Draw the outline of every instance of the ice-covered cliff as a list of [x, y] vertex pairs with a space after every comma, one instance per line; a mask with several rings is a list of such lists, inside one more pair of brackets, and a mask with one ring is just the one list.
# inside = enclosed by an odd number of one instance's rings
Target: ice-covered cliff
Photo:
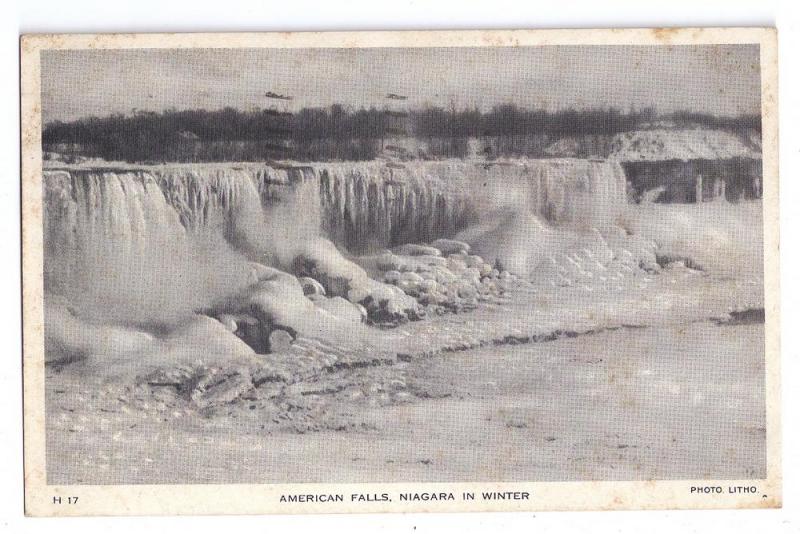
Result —
[[615, 163], [575, 160], [534, 160], [502, 163], [436, 162], [389, 166], [381, 162], [320, 164], [308, 166], [221, 165], [83, 168], [73, 167], [44, 170], [46, 242], [54, 254], [59, 247], [79, 247], [101, 236], [135, 248], [159, 234], [178, 239], [186, 233], [218, 232], [235, 248], [250, 252], [264, 252], [284, 227], [286, 237], [302, 239], [301, 231], [326, 234], [338, 245], [354, 253], [410, 242], [425, 242], [440, 237], [449, 237], [477, 222], [484, 213], [498, 207], [516, 206], [555, 224], [597, 226], [612, 218], [625, 200], [625, 180], [621, 168]]
[[[479, 251], [491, 252], [486, 261], [504, 260], [509, 265], [531, 267], [528, 262], [506, 260], [511, 257], [530, 257], [526, 250], [537, 245], [538, 233], [526, 233], [533, 219], [549, 226], [577, 229], [603, 228], [613, 223], [625, 203], [625, 176], [617, 163], [581, 160], [526, 160], [489, 164], [460, 161], [417, 162], [403, 166], [382, 162], [299, 165], [213, 164], [204, 165], [120, 166], [46, 168], [43, 174], [44, 199], [45, 287], [49, 293], [64, 296], [84, 312], [104, 320], [118, 316], [125, 321], [146, 322], [156, 315], [163, 321], [212, 306], [247, 283], [243, 262], [254, 262], [292, 271], [296, 257], [321, 249], [329, 256], [337, 249], [319, 245], [319, 240], [329, 238], [343, 255], [369, 254], [405, 243], [422, 243], [458, 235], [473, 236]], [[503, 246], [524, 249], [521, 253], [503, 250]], [[147, 286], [158, 286], [160, 291], [146, 291]]]

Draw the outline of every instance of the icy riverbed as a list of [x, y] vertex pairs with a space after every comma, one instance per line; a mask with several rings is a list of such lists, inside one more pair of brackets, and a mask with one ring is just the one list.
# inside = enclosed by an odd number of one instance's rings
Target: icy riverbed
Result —
[[84, 382], [69, 373], [48, 376], [48, 483], [221, 483], [411, 481], [630, 480], [694, 478], [761, 478], [765, 468], [763, 324], [724, 326], [703, 322], [665, 327], [630, 328], [539, 343], [482, 347], [384, 366], [345, 370], [282, 388], [271, 401], [259, 397], [228, 407], [212, 419], [186, 408], [148, 406], [137, 410], [118, 398], [129, 393]]

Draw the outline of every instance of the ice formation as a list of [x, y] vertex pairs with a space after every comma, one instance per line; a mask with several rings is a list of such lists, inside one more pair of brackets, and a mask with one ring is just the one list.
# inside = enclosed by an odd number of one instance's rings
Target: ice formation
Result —
[[[411, 162], [401, 168], [380, 162], [285, 165], [229, 164], [97, 167], [64, 166], [44, 171], [45, 300], [59, 303], [60, 324], [78, 321], [140, 331], [160, 337], [196, 322], [198, 313], [217, 319], [215, 332], [233, 332], [257, 352], [276, 352], [303, 335], [340, 344], [364, 334], [364, 321], [383, 326], [421, 318], [429, 313], [459, 312], [473, 308], [480, 302], [496, 302], [511, 287], [620, 286], [620, 277], [637, 269], [658, 269], [652, 241], [630, 237], [617, 225], [626, 218], [625, 176], [618, 163], [569, 159], [480, 162], [468, 161]], [[62, 328], [49, 328], [48, 335], [63, 345], [73, 346]], [[123, 331], [112, 334], [135, 345], [142, 340]], [[76, 351], [87, 353], [79, 342]]]

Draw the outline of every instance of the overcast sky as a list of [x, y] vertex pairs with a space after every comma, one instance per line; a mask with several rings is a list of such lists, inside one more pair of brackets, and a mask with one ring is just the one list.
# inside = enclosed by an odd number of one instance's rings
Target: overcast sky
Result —
[[[488, 108], [501, 103], [548, 109], [607, 107], [626, 109], [653, 106], [659, 111], [692, 110], [724, 115], [760, 112], [758, 45], [714, 45], [710, 46], [560, 46], [500, 48], [246, 49], [165, 49], [50, 51], [42, 52], [42, 100], [44, 121], [73, 119], [91, 115], [102, 116], [113, 112], [130, 113], [132, 109], [159, 111], [171, 107], [217, 109], [228, 106], [244, 109], [275, 106], [293, 111], [301, 107], [339, 103], [352, 108], [387, 105], [386, 93], [406, 94], [409, 108], [427, 105]], [[266, 91], [294, 96], [290, 103], [265, 98]]]

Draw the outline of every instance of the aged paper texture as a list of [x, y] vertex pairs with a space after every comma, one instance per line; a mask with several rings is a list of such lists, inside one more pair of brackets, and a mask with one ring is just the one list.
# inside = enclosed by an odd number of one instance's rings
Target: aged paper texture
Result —
[[29, 35], [21, 38], [24, 385], [26, 514], [41, 516], [159, 514], [327, 513], [403, 511], [500, 511], [701, 508], [765, 508], [781, 506], [776, 32], [768, 28], [211, 34]]

